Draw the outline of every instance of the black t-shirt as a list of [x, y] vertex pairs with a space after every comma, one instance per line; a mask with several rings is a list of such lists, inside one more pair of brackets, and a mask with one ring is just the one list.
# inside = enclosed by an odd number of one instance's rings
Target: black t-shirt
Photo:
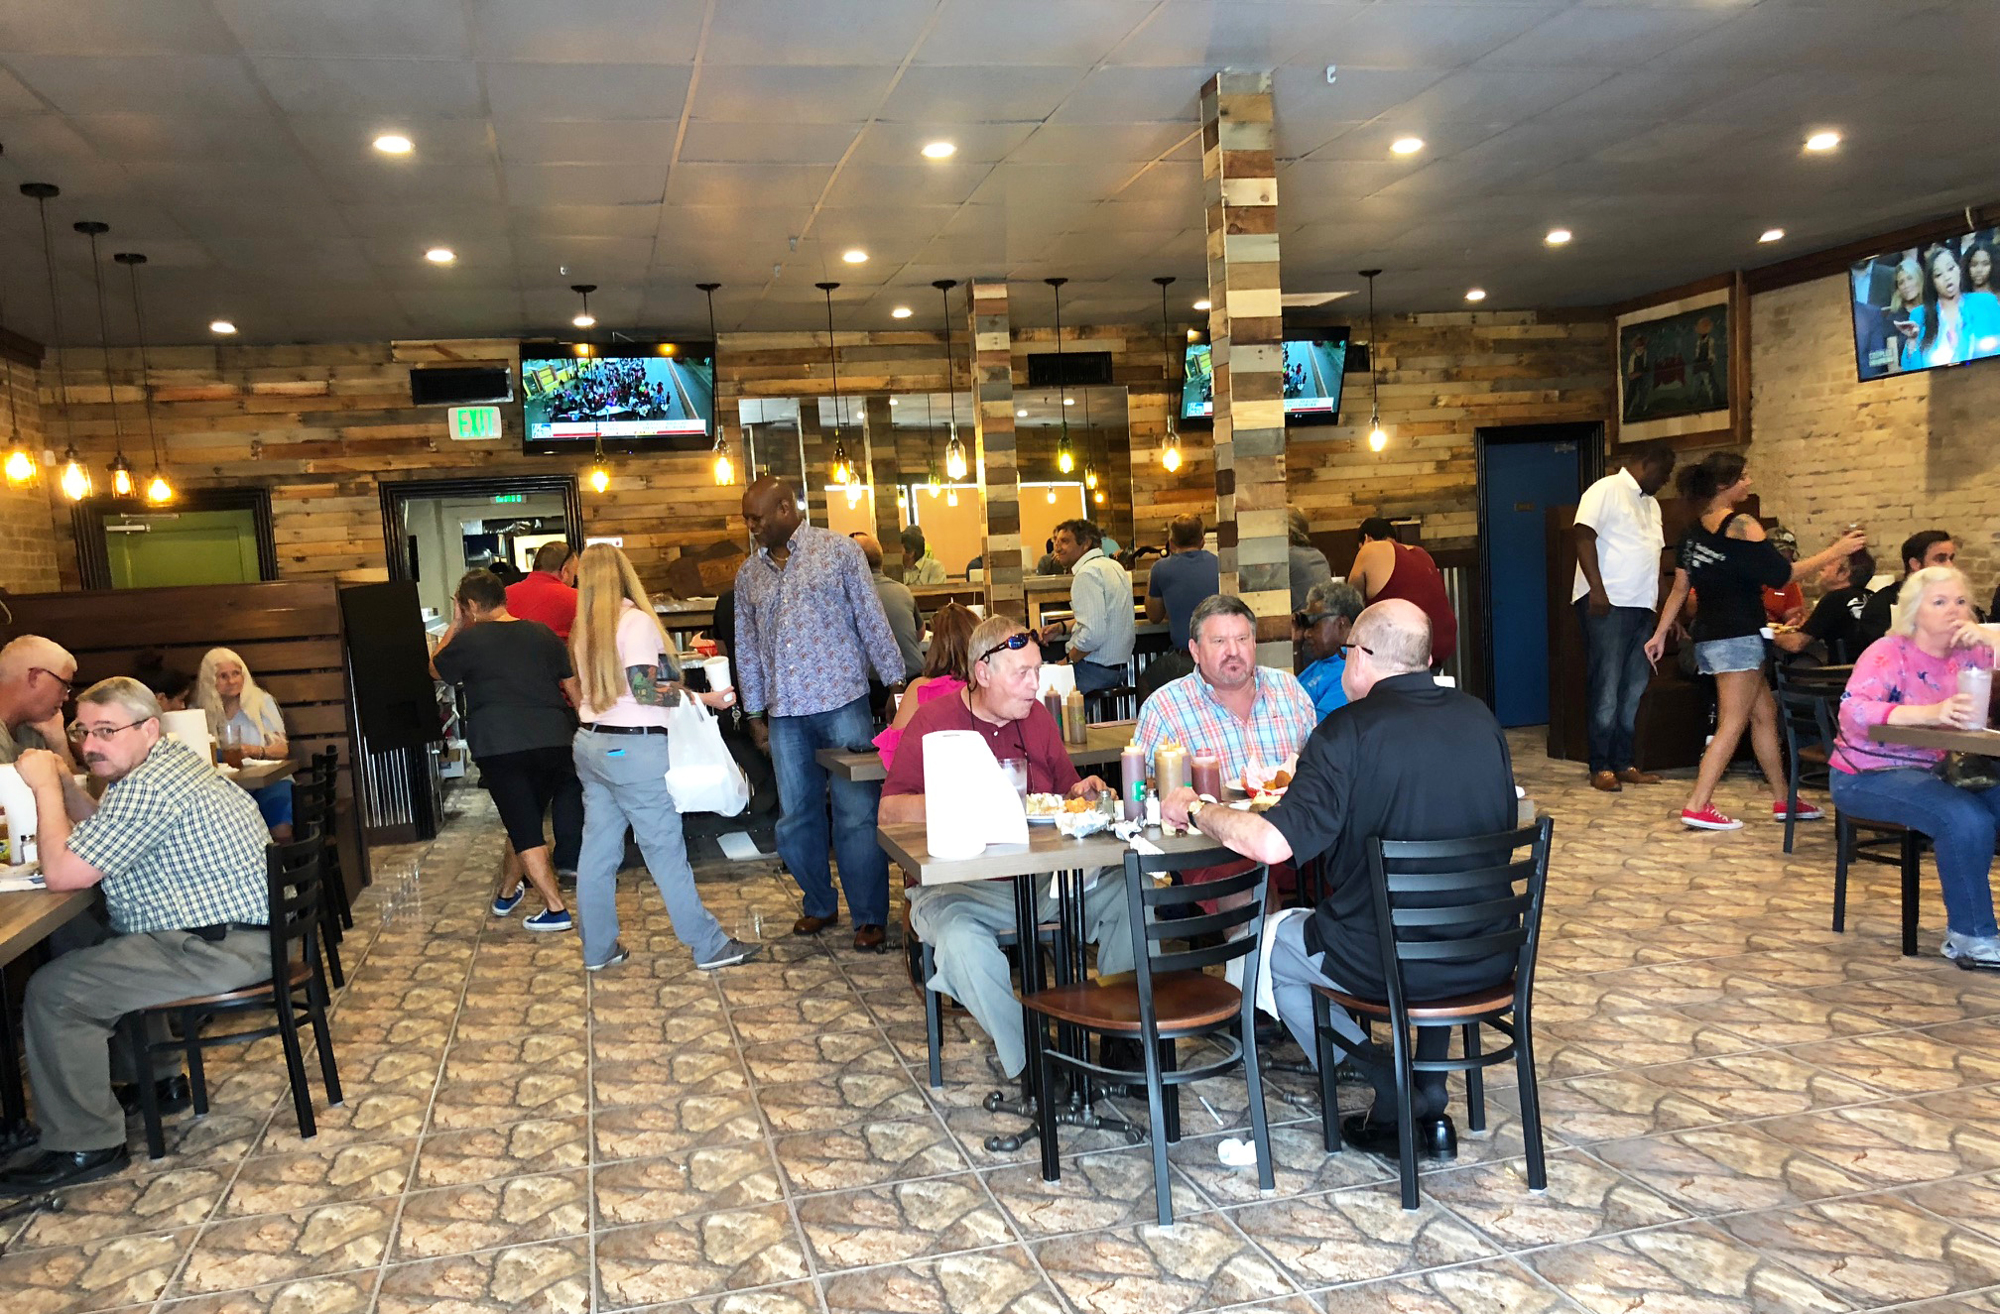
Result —
[[1902, 580], [1897, 580], [1885, 586], [1868, 597], [1857, 622], [1852, 655], [1856, 657], [1870, 644], [1886, 635], [1892, 622], [1894, 604], [1902, 585]]
[[558, 683], [574, 674], [567, 647], [547, 626], [533, 620], [479, 622], [461, 633], [436, 655], [435, 664], [441, 678], [465, 688], [468, 706], [468, 739], [474, 760], [514, 752], [570, 745], [578, 722]]
[[1828, 645], [1829, 655], [1836, 663], [1852, 662], [1866, 646], [1860, 639], [1863, 612], [1871, 597], [1865, 586], [1854, 585], [1830, 591], [1822, 596], [1801, 628], [1807, 635]]
[[[1288, 842], [1298, 863], [1328, 852], [1326, 897], [1315, 910], [1304, 934], [1308, 953], [1324, 953], [1324, 974], [1359, 995], [1386, 999], [1368, 848], [1369, 839], [1455, 839], [1513, 830], [1518, 814], [1509, 753], [1502, 729], [1485, 704], [1457, 690], [1436, 685], [1428, 673], [1416, 672], [1379, 681], [1366, 697], [1334, 711], [1319, 723], [1301, 751], [1298, 771], [1284, 798], [1266, 815]], [[1437, 999], [1485, 988], [1510, 979], [1517, 957], [1511, 952], [1475, 960], [1405, 963], [1404, 978], [1412, 1000]], [[1508, 888], [1498, 884], [1485, 899], [1508, 898]], [[1509, 922], [1481, 928], [1481, 934], [1507, 930]]]
[[1762, 602], [1762, 588], [1781, 588], [1790, 582], [1792, 567], [1769, 542], [1727, 538], [1727, 526], [1740, 512], [1729, 515], [1713, 533], [1696, 520], [1680, 541], [1677, 565], [1689, 575], [1692, 587], [1699, 595], [1692, 636], [1697, 643], [1757, 635], [1767, 621]]

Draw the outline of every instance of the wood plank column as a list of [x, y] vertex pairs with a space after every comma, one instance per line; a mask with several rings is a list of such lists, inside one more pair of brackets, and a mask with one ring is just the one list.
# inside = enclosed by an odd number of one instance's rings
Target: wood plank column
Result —
[[1272, 73], [1268, 71], [1217, 73], [1202, 89], [1203, 164], [1214, 399], [1214, 438], [1217, 535], [1224, 593], [1236, 591], [1258, 616], [1259, 663], [1288, 670], [1294, 665], [1290, 641], [1281, 295], [1273, 127]]
[[992, 612], [1026, 619], [1019, 485], [1011, 354], [1011, 327], [1006, 280], [974, 280], [969, 286], [976, 473], [981, 493], [983, 536], [988, 605]]
[[875, 526], [874, 532], [883, 550], [885, 575], [892, 580], [900, 580], [903, 572], [899, 511], [896, 501], [900, 476], [900, 463], [897, 450], [897, 432], [894, 426], [895, 408], [887, 395], [869, 395], [866, 400], [866, 463], [857, 462], [857, 475], [872, 486]]

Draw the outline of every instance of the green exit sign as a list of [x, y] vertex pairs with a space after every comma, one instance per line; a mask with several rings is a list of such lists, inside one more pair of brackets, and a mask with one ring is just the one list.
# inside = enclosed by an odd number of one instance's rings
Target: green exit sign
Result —
[[521, 504], [525, 502], [525, 495], [521, 494], [494, 495], [491, 500], [494, 505], [515, 504]]
[[450, 408], [448, 420], [450, 437], [455, 440], [489, 440], [502, 438], [502, 421], [500, 409], [495, 406], [461, 406]]

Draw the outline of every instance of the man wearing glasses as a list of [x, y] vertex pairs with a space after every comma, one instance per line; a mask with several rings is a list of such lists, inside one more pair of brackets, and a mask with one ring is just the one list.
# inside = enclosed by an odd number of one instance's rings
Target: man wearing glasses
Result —
[[57, 643], [37, 635], [23, 635], [0, 647], [0, 763], [12, 763], [25, 748], [43, 748], [55, 753], [72, 773], [77, 769], [65, 742], [62, 707], [71, 695], [77, 667], [74, 657]]
[[28, 1193], [107, 1176], [128, 1164], [124, 1114], [111, 1082], [109, 1043], [120, 1016], [155, 1004], [242, 988], [271, 976], [265, 825], [255, 802], [179, 739], [162, 734], [159, 703], [138, 681], [118, 676], [81, 693], [73, 736], [89, 772], [108, 784], [101, 801], [88, 799], [52, 752], [24, 750], [15, 765], [37, 799], [37, 831], [44, 877], [50, 890], [102, 889], [109, 927], [100, 942], [59, 955], [30, 978], [23, 1006], [25, 1054], [41, 1127], [39, 1153], [0, 1175], [0, 1192]]
[[1314, 584], [1308, 593], [1305, 608], [1294, 616], [1294, 635], [1306, 662], [1298, 677], [1321, 719], [1349, 701], [1343, 686], [1345, 650], [1353, 623], [1366, 605], [1358, 589], [1342, 581], [1327, 580]]

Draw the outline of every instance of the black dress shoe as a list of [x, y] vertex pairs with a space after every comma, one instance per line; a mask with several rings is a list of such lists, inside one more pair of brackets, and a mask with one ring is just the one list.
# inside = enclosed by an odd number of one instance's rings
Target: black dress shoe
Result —
[[107, 1149], [80, 1151], [45, 1151], [23, 1164], [0, 1174], [0, 1194], [23, 1195], [95, 1180], [121, 1172], [131, 1162], [128, 1147], [121, 1144]]
[[[186, 1074], [177, 1074], [170, 1077], [156, 1080], [154, 1084], [155, 1097], [159, 1111], [162, 1115], [181, 1112], [192, 1106], [191, 1088]], [[127, 1117], [137, 1116], [141, 1110], [138, 1088], [134, 1085], [114, 1085], [114, 1092]]]
[[[1367, 1115], [1355, 1114], [1342, 1119], [1341, 1130], [1345, 1144], [1395, 1160], [1400, 1158], [1399, 1128], [1397, 1124], [1376, 1122]], [[1416, 1150], [1419, 1158], [1453, 1160], [1457, 1154], [1456, 1128], [1448, 1114], [1416, 1120]]]

